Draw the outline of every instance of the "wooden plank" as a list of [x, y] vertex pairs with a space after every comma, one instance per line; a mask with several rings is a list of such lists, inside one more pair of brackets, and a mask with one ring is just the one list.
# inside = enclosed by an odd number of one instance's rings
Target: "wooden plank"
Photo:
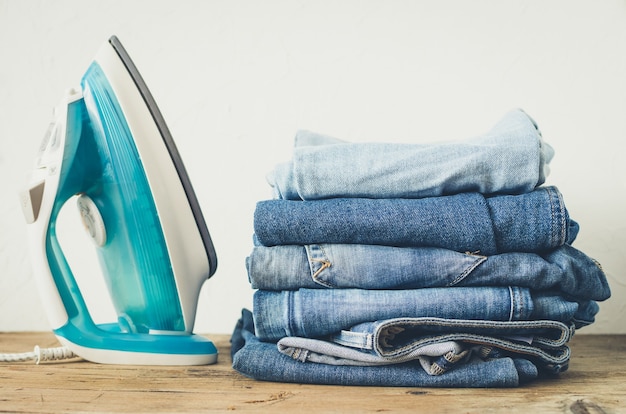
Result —
[[[261, 382], [246, 378], [231, 368], [228, 335], [211, 336], [220, 351], [219, 362], [214, 365], [195, 367], [158, 367], [101, 365], [83, 361], [47, 363], [36, 365], [32, 362], [0, 363], [0, 412], [134, 412], [266, 411], [292, 413], [310, 409], [319, 412], [403, 412], [484, 413], [531, 411], [535, 413], [626, 413], [626, 336], [576, 336], [571, 343], [572, 355], [571, 368], [557, 379], [542, 379], [523, 387], [511, 389], [489, 389], [362, 387], [349, 387]], [[43, 347], [58, 346], [56, 339], [50, 333], [2, 333], [0, 337], [0, 351], [5, 352], [28, 352], [36, 343]]]

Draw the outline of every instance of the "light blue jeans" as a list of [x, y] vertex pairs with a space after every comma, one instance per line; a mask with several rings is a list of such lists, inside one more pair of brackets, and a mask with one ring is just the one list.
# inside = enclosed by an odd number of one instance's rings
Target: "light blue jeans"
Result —
[[477, 353], [484, 358], [504, 355], [528, 358], [542, 371], [553, 374], [565, 371], [569, 365], [570, 351], [566, 344], [573, 336], [575, 328], [573, 324], [567, 325], [561, 322], [545, 320], [533, 321], [490, 321], [430, 318], [398, 318], [387, 320], [363, 323], [324, 338], [285, 337], [280, 339], [277, 344], [280, 351], [302, 362], [323, 363], [337, 365], [351, 365], [374, 366], [401, 363], [417, 359], [425, 370], [432, 375], [440, 375], [468, 360], [471, 353]]
[[422, 198], [468, 192], [517, 194], [527, 192], [544, 183], [554, 151], [543, 139], [534, 121], [522, 110], [514, 110], [505, 115], [490, 131], [478, 137], [452, 142], [424, 144], [351, 143], [306, 131], [300, 131], [296, 137], [292, 160], [284, 164], [279, 164], [268, 176], [268, 181], [273, 188], [275, 198], [311, 200], [330, 198], [359, 197], [364, 198]]
[[507, 253], [491, 256], [485, 256], [469, 252], [463, 253], [445, 249], [424, 247], [418, 248], [369, 245], [339, 244], [315, 244], [311, 245], [282, 245], [269, 247], [256, 244], [246, 261], [248, 277], [253, 289], [272, 290], [295, 290], [303, 288], [409, 289], [454, 286], [518, 286], [531, 288], [535, 290], [555, 290], [579, 300], [605, 300], [611, 295], [605, 274], [597, 262], [568, 244], [543, 253]]
[[503, 195], [488, 197], [478, 193], [465, 193], [447, 196], [417, 199], [378, 199], [350, 198], [309, 201], [267, 200], [258, 202], [254, 214], [254, 231], [259, 243], [266, 246], [291, 244], [300, 245], [325, 243], [382, 245], [405, 247], [438, 247], [461, 252], [475, 252], [486, 256], [509, 252], [540, 252], [556, 248], [573, 242], [578, 232], [578, 224], [570, 219], [560, 192], [554, 187], [539, 187], [531, 192], [519, 195]]
[[599, 307], [595, 301], [574, 302], [552, 292], [536, 292], [522, 287], [445, 287], [402, 290], [320, 289], [302, 289], [295, 291], [269, 291], [257, 290], [253, 297], [253, 312], [257, 336], [263, 341], [277, 341], [285, 336], [317, 337], [329, 335], [362, 323], [397, 318], [414, 318], [435, 317], [445, 319], [455, 319], [501, 321], [518, 321], [551, 320], [569, 324], [574, 322], [577, 329], [592, 323]]
[[255, 328], [251, 312], [244, 309], [231, 338], [231, 352], [233, 369], [244, 375], [259, 380], [295, 383], [341, 385], [348, 386], [391, 386], [414, 387], [467, 387], [471, 388], [488, 387], [516, 387], [527, 383], [537, 378], [539, 374], [535, 365], [529, 359], [504, 357], [484, 360], [477, 355], [472, 355], [468, 361], [443, 375], [430, 375], [414, 361], [384, 366], [343, 366], [324, 364], [303, 363], [281, 353], [275, 343], [263, 342], [254, 334]]

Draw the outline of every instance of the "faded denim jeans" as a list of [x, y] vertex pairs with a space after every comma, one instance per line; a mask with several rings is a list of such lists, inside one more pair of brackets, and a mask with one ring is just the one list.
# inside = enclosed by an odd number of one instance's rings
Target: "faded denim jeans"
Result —
[[543, 139], [534, 121], [522, 110], [514, 110], [505, 115], [490, 131], [478, 137], [452, 142], [420, 144], [366, 143], [350, 143], [334, 138], [301, 130], [296, 136], [292, 159], [288, 162], [277, 166], [268, 176], [268, 180], [274, 191], [274, 198], [312, 200], [330, 198], [356, 197], [365, 198], [416, 198], [440, 196], [466, 192], [519, 194], [531, 191], [544, 182], [549, 172], [548, 166], [554, 154], [553, 150]]
[[281, 245], [301, 245], [327, 243], [381, 245], [405, 247], [437, 247], [462, 252], [475, 252], [486, 256], [509, 252], [540, 252], [556, 248], [573, 242], [578, 232], [578, 224], [570, 219], [561, 194], [556, 187], [539, 187], [531, 192], [519, 195], [503, 195], [488, 197], [478, 193], [465, 193], [448, 196], [418, 199], [376, 199], [350, 198], [309, 201], [267, 200], [258, 202], [254, 214], [254, 231], [259, 243], [266, 246]]
[[282, 245], [269, 247], [256, 244], [246, 261], [248, 277], [253, 289], [272, 290], [296, 290], [300, 288], [336, 289], [341, 288], [376, 289], [410, 289], [436, 287], [469, 286], [518, 286], [531, 288], [535, 290], [555, 290], [579, 300], [605, 300], [611, 295], [605, 274], [598, 263], [569, 244], [543, 253], [507, 253], [491, 256], [485, 256], [468, 252], [462, 253], [446, 249], [426, 247], [417, 248], [370, 245], [338, 244], [315, 244], [311, 245]]
[[278, 347], [281, 352], [303, 362], [349, 365], [376, 366], [401, 363], [417, 359], [425, 370], [432, 375], [440, 375], [466, 362], [472, 353], [477, 353], [483, 358], [505, 355], [528, 358], [542, 371], [553, 374], [565, 371], [569, 365], [570, 351], [566, 344], [574, 334], [575, 326], [549, 320], [527, 321], [490, 321], [432, 318], [397, 318], [374, 322], [367, 322], [322, 338], [286, 337], [278, 340]]
[[255, 328], [251, 312], [244, 309], [231, 338], [231, 353], [234, 369], [245, 376], [259, 380], [295, 383], [357, 386], [443, 387], [469, 387], [474, 388], [497, 387], [517, 387], [538, 378], [537, 367], [529, 359], [505, 357], [484, 360], [478, 356], [471, 356], [470, 360], [443, 375], [430, 375], [417, 363], [413, 361], [390, 365], [378, 366], [343, 366], [324, 364], [303, 363], [279, 352], [276, 343], [262, 342], [255, 334]]
[[592, 323], [599, 307], [595, 301], [575, 302], [552, 292], [536, 292], [522, 287], [445, 287], [402, 290], [320, 289], [302, 289], [295, 291], [255, 291], [253, 298], [253, 312], [257, 336], [263, 341], [277, 341], [285, 336], [317, 337], [329, 335], [362, 323], [397, 318], [416, 318], [435, 317], [445, 319], [508, 321], [552, 320], [568, 324], [574, 323], [577, 329]]

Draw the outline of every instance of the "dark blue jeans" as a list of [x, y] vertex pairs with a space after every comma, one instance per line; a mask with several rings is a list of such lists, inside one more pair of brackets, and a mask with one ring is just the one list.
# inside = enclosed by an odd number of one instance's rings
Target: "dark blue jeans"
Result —
[[472, 252], [488, 255], [510, 252], [541, 252], [572, 243], [578, 232], [578, 224], [570, 219], [560, 192], [554, 187], [542, 187], [525, 194], [487, 197], [479, 193], [463, 193], [455, 195], [418, 199], [378, 199], [350, 198], [307, 201], [271, 200], [258, 202], [254, 215], [254, 231], [259, 242], [266, 246], [294, 244], [299, 245], [327, 243], [380, 245], [418, 247], [438, 247], [461, 252]]

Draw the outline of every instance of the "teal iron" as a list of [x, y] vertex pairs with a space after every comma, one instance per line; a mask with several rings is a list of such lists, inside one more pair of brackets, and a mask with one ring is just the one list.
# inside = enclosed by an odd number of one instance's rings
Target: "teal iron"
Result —
[[[217, 358], [217, 349], [208, 338], [193, 333], [198, 297], [203, 283], [215, 273], [217, 264], [216, 254], [197, 199], [179, 154], [161, 113], [139, 72], [117, 37], [113, 36], [102, 47], [82, 78], [79, 88], [68, 91], [54, 112], [54, 118], [40, 147], [27, 189], [20, 195], [28, 227], [35, 273], [43, 302], [54, 333], [62, 344], [84, 359], [100, 363], [154, 365], [197, 365], [213, 363]], [[57, 236], [57, 219], [61, 209], [69, 199], [75, 199], [84, 225], [95, 245], [102, 270], [118, 319], [101, 325], [94, 323]]]

